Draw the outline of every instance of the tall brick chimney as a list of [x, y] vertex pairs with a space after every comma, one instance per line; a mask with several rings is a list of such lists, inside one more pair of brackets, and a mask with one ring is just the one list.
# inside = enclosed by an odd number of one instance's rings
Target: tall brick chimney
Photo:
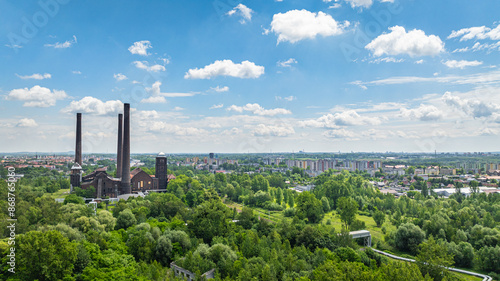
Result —
[[123, 132], [123, 136], [122, 159], [122, 168], [121, 183], [121, 187], [123, 194], [131, 194], [130, 175], [130, 104], [126, 103], [124, 105]]
[[75, 158], [75, 163], [78, 163], [81, 167], [82, 165], [82, 136], [81, 127], [82, 115], [81, 113], [77, 113], [77, 117], [76, 134], [76, 139]]
[[117, 169], [116, 176], [117, 178], [121, 178], [122, 172], [122, 151], [123, 139], [122, 135], [123, 123], [123, 114], [118, 114], [118, 131], [117, 150]]

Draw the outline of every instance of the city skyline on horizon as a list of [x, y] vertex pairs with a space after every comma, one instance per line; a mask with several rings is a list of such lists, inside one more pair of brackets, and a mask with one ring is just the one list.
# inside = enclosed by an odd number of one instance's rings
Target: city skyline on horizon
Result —
[[427, 4], [408, 0], [317, 0], [306, 3], [285, 0], [272, 2], [194, 1], [189, 3], [152, 1], [147, 3], [131, 2], [116, 7], [110, 3], [83, 3], [50, 0], [33, 5], [27, 3], [0, 3], [1, 10], [9, 11], [0, 21], [0, 145], [2, 153], [25, 152], [65, 153], [74, 150], [76, 112], [83, 112], [83, 154], [116, 152], [117, 117], [126, 102], [131, 104], [131, 153], [152, 153], [162, 151], [170, 154], [211, 152], [226, 153], [284, 153], [301, 150], [307, 153], [394, 152], [420, 153], [447, 152], [499, 152], [498, 139], [500, 132], [500, 20], [494, 11], [500, 9], [500, 3], [491, 0], [478, 3], [459, 1]]

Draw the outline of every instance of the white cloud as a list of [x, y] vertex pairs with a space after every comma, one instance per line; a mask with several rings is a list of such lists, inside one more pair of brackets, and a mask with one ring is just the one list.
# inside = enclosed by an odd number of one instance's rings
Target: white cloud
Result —
[[285, 13], [279, 13], [274, 15], [271, 24], [271, 31], [278, 35], [277, 43], [288, 41], [294, 43], [306, 39], [313, 39], [320, 35], [325, 37], [342, 34], [346, 28], [351, 24], [347, 21], [343, 23], [337, 22], [332, 16], [322, 12], [315, 13], [302, 9], [304, 10], [291, 10]]
[[334, 9], [342, 7], [343, 6], [339, 3], [334, 3], [334, 4], [329, 6], [328, 8], [330, 9]]
[[349, 139], [353, 140], [357, 138], [357, 134], [352, 131], [342, 128], [342, 129], [329, 130], [322, 133], [322, 135], [328, 138], [339, 139]]
[[476, 132], [476, 135], [483, 136], [495, 136], [499, 134], [500, 133], [499, 130], [491, 128], [482, 128]]
[[216, 92], [225, 92], [229, 91], [229, 87], [227, 86], [219, 87], [221, 86], [215, 86], [217, 87], [213, 87], [209, 88]]
[[77, 113], [77, 112], [90, 114], [97, 115], [115, 115], [123, 111], [123, 103], [118, 100], [113, 100], [104, 102], [99, 99], [89, 96], [87, 96], [78, 101], [72, 101], [69, 106], [66, 107], [61, 110], [64, 113]]
[[299, 123], [302, 127], [337, 128], [340, 126], [346, 126], [369, 125], [380, 125], [382, 122], [381, 118], [377, 117], [368, 117], [359, 115], [355, 110], [347, 110], [340, 113], [330, 114], [324, 115], [317, 119], [307, 120], [303, 121], [299, 121]]
[[58, 42], [57, 42], [54, 44], [46, 44], [43, 46], [48, 47], [52, 47], [57, 49], [68, 48], [72, 46], [73, 44], [77, 43], [77, 39], [75, 35], [73, 35], [73, 40], [69, 41], [66, 41], [62, 43]]
[[165, 98], [166, 97], [160, 96], [152, 96], [148, 98], [146, 98], [141, 100], [141, 103], [165, 103], [167, 102]]
[[19, 127], [34, 127], [38, 126], [38, 125], [34, 119], [26, 118], [20, 119], [16, 126]]
[[441, 76], [429, 77], [407, 76], [399, 76], [365, 82], [361, 81], [354, 81], [349, 84], [360, 86], [360, 87], [368, 85], [391, 85], [413, 83], [430, 82], [443, 83], [456, 84], [458, 85], [473, 84], [477, 85], [482, 84], [484, 85], [500, 83], [500, 71], [492, 71], [490, 72], [473, 74], [469, 75], [459, 75]]
[[45, 73], [46, 74], [41, 74], [35, 73], [35, 74], [23, 76], [16, 74], [16, 76], [22, 79], [34, 79], [38, 80], [49, 79], [51, 78], [51, 74]]
[[276, 98], [275, 96], [276, 100], [281, 100], [292, 101], [298, 99], [294, 96], [290, 96], [286, 97], [276, 96]]
[[217, 60], [217, 61], [200, 69], [189, 69], [183, 78], [188, 79], [210, 79], [219, 76], [228, 76], [240, 78], [257, 78], [264, 74], [264, 66], [259, 66], [254, 63], [247, 60], [240, 63], [234, 63], [230, 60]]
[[278, 61], [277, 64], [278, 66], [283, 67], [291, 67], [292, 64], [296, 64], [298, 62], [293, 58], [291, 58], [285, 61]]
[[162, 93], [160, 87], [163, 84], [159, 81], [156, 81], [152, 86], [151, 88], [146, 88], [146, 90], [151, 96], [142, 100], [141, 99], [141, 103], [165, 103], [166, 101], [165, 97], [188, 97], [196, 95], [198, 93], [181, 93], [177, 92], [177, 93], [173, 92], [167, 93]]
[[484, 63], [476, 60], [472, 61], [460, 60], [461, 61], [453, 60], [449, 60], [443, 63], [443, 64], [450, 68], [457, 68], [464, 69], [465, 67], [472, 66], [477, 66], [482, 64]]
[[487, 39], [496, 40], [500, 40], [500, 24], [493, 29], [488, 27], [483, 26], [466, 28], [461, 29], [457, 31], [453, 31], [448, 37], [448, 39], [460, 37], [460, 41], [464, 41], [474, 39], [478, 39], [482, 40]]
[[81, 75], [83, 73], [80, 71], [72, 71], [73, 74]]
[[401, 108], [400, 112], [400, 116], [404, 118], [412, 119], [416, 119], [422, 121], [435, 121], [441, 119], [443, 116], [443, 112], [441, 111], [436, 107], [432, 105], [425, 105], [421, 104], [418, 108], [412, 109]]
[[65, 91], [59, 90], [51, 90], [47, 88], [36, 85], [30, 89], [26, 88], [19, 89], [15, 89], [10, 91], [6, 98], [8, 100], [18, 100], [26, 102], [22, 106], [29, 107], [47, 107], [54, 106], [57, 100], [61, 100], [67, 98]]
[[286, 109], [282, 108], [268, 109], [264, 109], [263, 107], [256, 103], [252, 104], [248, 104], [244, 106], [240, 106], [232, 105], [226, 109], [229, 111], [235, 111], [241, 113], [244, 111], [248, 111], [253, 113], [253, 114], [265, 116], [270, 116], [281, 115], [292, 114], [292, 112]]
[[374, 60], [372, 60], [368, 63], [375, 63], [379, 64], [381, 62], [387, 62], [400, 63], [406, 61], [403, 59], [396, 59], [392, 57], [387, 57], [383, 58], [378, 58]]
[[113, 77], [118, 81], [120, 81], [128, 79], [127, 76], [124, 75], [120, 73], [116, 74], [115, 73]]
[[160, 121], [153, 121], [152, 123], [147, 126], [148, 130], [155, 132], [159, 132], [163, 133], [172, 134], [178, 136], [198, 136], [205, 135], [205, 137], [208, 133], [206, 130], [193, 127], [181, 126], [170, 123], [168, 123]]
[[159, 118], [159, 115], [157, 111], [153, 110], [149, 111], [135, 111], [134, 114], [134, 118], [136, 118], [140, 120], [146, 120], [155, 119]]
[[421, 64], [425, 61], [422, 59], [414, 62], [416, 63], [414, 64]]
[[359, 7], [369, 8], [372, 5], [373, 1], [371, 0], [344, 0], [349, 3], [351, 3], [350, 4], [352, 8]]
[[146, 51], [151, 48], [152, 48], [151, 42], [147, 40], [143, 40], [143, 41], [134, 42], [134, 44], [127, 49], [133, 54], [136, 54], [144, 56], [146, 56], [151, 55]]
[[421, 56], [435, 56], [445, 51], [444, 44], [438, 36], [432, 35], [425, 35], [424, 31], [415, 29], [408, 32], [406, 32], [405, 28], [400, 26], [389, 27], [392, 32], [382, 34], [370, 42], [365, 48], [371, 51], [374, 56], [406, 54], [412, 57]]
[[222, 104], [218, 104], [220, 105], [214, 105], [209, 108], [210, 109], [218, 109], [223, 107], [225, 105]]
[[230, 11], [226, 14], [230, 16], [237, 14], [241, 16], [242, 18], [240, 21], [241, 24], [245, 24], [247, 20], [248, 21], [251, 21], [253, 10], [244, 5], [240, 3]]
[[180, 111], [184, 110], [184, 108], [176, 106], [176, 108], [175, 106], [173, 110], [176, 111]]
[[271, 125], [259, 124], [253, 128], [252, 133], [255, 136], [270, 136], [283, 137], [295, 134], [294, 128], [290, 126], [275, 126]]
[[164, 71], [167, 69], [162, 65], [157, 64], [150, 66], [149, 67], [149, 63], [145, 61], [134, 61], [133, 63], [137, 68], [146, 70], [150, 72], [155, 72]]
[[500, 105], [490, 102], [481, 101], [476, 99], [463, 99], [457, 96], [453, 96], [450, 92], [446, 92], [442, 97], [442, 100], [448, 105], [457, 109], [474, 118], [489, 117], [496, 113], [500, 111]]

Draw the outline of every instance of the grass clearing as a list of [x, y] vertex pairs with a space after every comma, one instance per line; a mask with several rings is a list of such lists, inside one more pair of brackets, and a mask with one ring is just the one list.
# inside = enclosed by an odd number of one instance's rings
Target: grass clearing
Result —
[[[397, 229], [387, 219], [381, 227], [377, 227], [376, 223], [372, 217], [363, 215], [357, 215], [355, 218], [365, 223], [366, 227], [366, 230], [370, 231], [372, 238], [372, 245], [378, 241], [385, 241], [384, 237], [385, 235], [382, 230], [382, 228], [386, 228], [386, 234]], [[325, 225], [329, 219], [332, 225], [338, 233], [341, 231], [342, 225], [340, 218], [335, 211], [331, 211], [331, 212], [326, 213], [321, 223]]]

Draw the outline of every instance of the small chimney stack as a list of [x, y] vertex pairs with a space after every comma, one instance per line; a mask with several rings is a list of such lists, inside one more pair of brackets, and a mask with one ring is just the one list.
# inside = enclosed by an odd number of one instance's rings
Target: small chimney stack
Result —
[[123, 114], [118, 114], [118, 132], [117, 151], [117, 167], [116, 176], [117, 178], [121, 178], [122, 172], [122, 152], [123, 138], [122, 134], [123, 124]]
[[82, 165], [82, 136], [81, 127], [82, 115], [81, 113], [77, 113], [77, 117], [76, 134], [76, 139], [75, 158], [75, 163], [78, 163], [81, 167]]
[[123, 131], [122, 164], [121, 186], [123, 194], [131, 194], [130, 175], [130, 104], [126, 103], [124, 105]]

